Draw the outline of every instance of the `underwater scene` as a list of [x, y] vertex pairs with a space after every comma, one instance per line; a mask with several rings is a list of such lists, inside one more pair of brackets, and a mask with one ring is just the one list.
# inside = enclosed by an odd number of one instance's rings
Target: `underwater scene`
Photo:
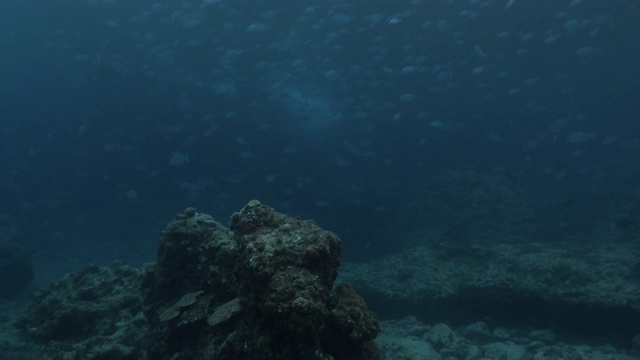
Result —
[[189, 359], [308, 360], [601, 360], [640, 360], [640, 1], [629, 0], [1, 0], [0, 15], [0, 360], [184, 360]]

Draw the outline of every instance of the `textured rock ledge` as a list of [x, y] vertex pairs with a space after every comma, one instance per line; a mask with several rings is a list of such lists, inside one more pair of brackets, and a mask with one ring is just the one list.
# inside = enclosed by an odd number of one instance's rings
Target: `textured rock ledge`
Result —
[[455, 359], [474, 360], [504, 359], [511, 360], [636, 360], [640, 354], [640, 338], [635, 340], [632, 349], [628, 350], [617, 349], [609, 344], [562, 343], [555, 332], [547, 329], [520, 329], [497, 327], [491, 328], [487, 323], [480, 321], [453, 329], [442, 323], [431, 325], [424, 324], [412, 316], [399, 320], [383, 321], [384, 331], [376, 340], [382, 355], [380, 360], [451, 360]]
[[548, 245], [531, 243], [497, 244], [467, 244], [444, 242], [416, 248], [365, 264], [346, 264], [341, 268], [340, 280], [350, 283], [367, 301], [371, 308], [385, 318], [398, 318], [411, 315], [429, 323], [444, 322], [451, 326], [460, 326], [473, 321], [487, 320], [495, 326], [525, 327], [554, 329], [572, 337], [612, 337], [619, 341], [618, 345], [629, 348], [632, 338], [640, 333], [640, 286], [637, 261], [639, 255], [630, 244], [603, 244], [597, 241], [590, 243], [581, 239], [561, 244]]
[[318, 359], [369, 359], [377, 355], [373, 340], [381, 329], [377, 320], [362, 300], [346, 283], [332, 290], [340, 260], [341, 242], [335, 234], [321, 229], [312, 221], [300, 220], [278, 213], [257, 201], [251, 201], [239, 212], [233, 215], [231, 229], [227, 229], [208, 216], [189, 207], [166, 227], [159, 245], [157, 263], [137, 270], [117, 263], [109, 267], [92, 267], [59, 280], [42, 292], [14, 326], [35, 343], [46, 344], [41, 348], [33, 346], [34, 358], [49, 359]]

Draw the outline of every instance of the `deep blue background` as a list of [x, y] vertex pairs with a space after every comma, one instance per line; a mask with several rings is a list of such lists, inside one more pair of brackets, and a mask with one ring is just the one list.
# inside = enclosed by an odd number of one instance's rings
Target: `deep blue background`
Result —
[[[640, 143], [639, 7], [635, 1], [517, 1], [507, 10], [504, 1], [221, 1], [209, 4], [198, 1], [10, 1], [0, 3], [0, 198], [0, 226], [18, 230], [40, 261], [65, 262], [74, 265], [123, 257], [133, 261], [151, 261], [162, 229], [174, 215], [191, 205], [225, 223], [231, 214], [254, 197], [284, 212], [315, 221], [342, 236], [347, 260], [365, 260], [399, 249], [408, 240], [392, 233], [394, 222], [422, 184], [453, 169], [506, 176], [537, 200], [554, 223], [555, 206], [571, 200], [580, 213], [571, 226], [585, 226], [601, 215], [600, 205], [621, 186], [637, 178]], [[573, 144], [567, 137], [576, 131], [594, 135], [593, 139]], [[175, 167], [169, 161], [177, 153], [189, 157], [189, 162]]]

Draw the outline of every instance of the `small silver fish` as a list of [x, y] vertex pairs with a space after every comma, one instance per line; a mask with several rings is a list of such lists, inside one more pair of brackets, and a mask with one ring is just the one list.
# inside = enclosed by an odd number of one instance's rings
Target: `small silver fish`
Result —
[[589, 133], [581, 131], [577, 131], [570, 134], [566, 137], [567, 142], [575, 144], [588, 142], [588, 141], [592, 140], [596, 140], [596, 136], [595, 132], [593, 133]]
[[180, 166], [189, 163], [189, 154], [184, 154], [180, 152], [175, 152], [171, 157], [169, 160], [170, 165], [175, 166]]

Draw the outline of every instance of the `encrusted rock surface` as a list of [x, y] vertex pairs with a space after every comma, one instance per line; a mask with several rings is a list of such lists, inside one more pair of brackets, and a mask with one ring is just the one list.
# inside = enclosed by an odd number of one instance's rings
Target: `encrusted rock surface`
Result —
[[[333, 282], [337, 276], [341, 246], [339, 238], [335, 234], [323, 230], [310, 220], [300, 220], [280, 214], [256, 201], [252, 201], [239, 212], [233, 215], [231, 229], [236, 237], [240, 253], [237, 270], [238, 277], [244, 280], [239, 289], [240, 302], [244, 308], [235, 334], [223, 342], [218, 358], [231, 359], [243, 358], [248, 359], [364, 359], [374, 355], [368, 348], [377, 334], [377, 320], [359, 317], [349, 322], [345, 318], [367, 311], [364, 302], [358, 304], [364, 308], [354, 307], [337, 315], [334, 311], [336, 301], [329, 295]], [[342, 335], [354, 331], [358, 334], [346, 340]], [[345, 321], [339, 322], [332, 320], [340, 315]], [[372, 329], [371, 321], [376, 322]]]
[[206, 214], [197, 213], [195, 209], [189, 208], [170, 222], [164, 231], [159, 245], [156, 270], [152, 286], [151, 301], [161, 305], [169, 305], [166, 301], [175, 303], [186, 294], [198, 291], [209, 293], [215, 291], [219, 297], [235, 297], [237, 281], [233, 270], [238, 256], [236, 243], [230, 231], [222, 225]]
[[245, 280], [240, 288], [242, 299], [247, 303], [255, 304], [255, 308], [266, 321], [267, 327], [286, 328], [289, 332], [285, 336], [299, 336], [301, 341], [308, 338], [309, 332], [317, 332], [324, 324], [324, 320], [327, 314], [327, 303], [333, 282], [337, 276], [337, 269], [340, 263], [339, 256], [341, 248], [340, 241], [336, 235], [322, 230], [311, 221], [298, 220], [276, 213], [256, 202], [251, 202], [238, 213], [233, 214], [231, 228], [237, 236], [240, 247], [239, 274]]
[[54, 282], [45, 290], [38, 294], [23, 316], [13, 324], [25, 335], [38, 342], [47, 344], [46, 353], [41, 356], [46, 359], [71, 359], [75, 358], [90, 359], [137, 359], [141, 354], [138, 347], [148, 329], [148, 322], [143, 313], [143, 299], [141, 291], [141, 285], [148, 273], [148, 268], [136, 269], [117, 262], [107, 267], [89, 267], [76, 274], [70, 274]]
[[369, 359], [375, 356], [374, 339], [380, 330], [377, 319], [358, 295], [346, 285], [339, 286], [335, 294], [331, 292], [340, 262], [340, 240], [335, 234], [321, 229], [312, 221], [296, 219], [279, 213], [253, 200], [233, 216], [230, 231], [208, 216], [189, 208], [168, 225], [160, 241], [157, 263], [137, 270], [118, 263], [106, 268], [91, 267], [78, 274], [72, 274], [54, 283], [39, 296], [15, 325], [25, 336], [47, 347], [34, 350], [35, 358], [57, 359], [262, 359]]

